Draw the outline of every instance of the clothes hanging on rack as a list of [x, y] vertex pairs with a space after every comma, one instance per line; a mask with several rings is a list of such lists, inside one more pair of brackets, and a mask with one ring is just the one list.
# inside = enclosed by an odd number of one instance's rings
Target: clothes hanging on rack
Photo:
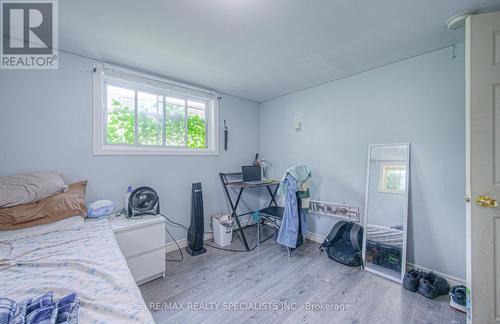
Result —
[[[295, 248], [297, 245], [297, 240], [299, 227], [303, 237], [307, 231], [307, 217], [309, 205], [309, 180], [311, 176], [309, 168], [304, 165], [299, 165], [288, 169], [287, 172], [281, 182], [278, 191], [280, 194], [285, 195], [285, 206], [282, 223], [278, 235], [277, 241], [278, 243], [291, 248]], [[297, 199], [301, 199], [300, 205], [297, 200]], [[300, 210], [297, 206], [301, 206]]]

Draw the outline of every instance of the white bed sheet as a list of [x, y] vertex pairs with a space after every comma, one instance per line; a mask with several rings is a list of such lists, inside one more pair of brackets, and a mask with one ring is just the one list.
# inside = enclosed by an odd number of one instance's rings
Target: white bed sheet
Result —
[[[32, 235], [27, 236], [25, 230], [0, 232], [0, 259], [4, 259], [4, 265], [0, 265], [0, 296], [10, 298], [18, 301], [50, 291], [58, 298], [73, 292], [78, 293], [80, 300], [80, 323], [154, 323], [151, 314], [147, 308], [116, 241], [107, 219], [101, 220], [88, 220], [78, 225], [76, 221], [69, 221], [63, 226], [54, 226], [52, 231], [47, 233], [47, 230], [30, 230]], [[6, 260], [10, 261], [10, 266], [5, 266]]]
[[372, 224], [368, 224], [366, 231], [366, 239], [369, 241], [381, 243], [387, 245], [398, 248], [403, 248], [403, 230], [398, 229], [385, 226], [378, 225]]

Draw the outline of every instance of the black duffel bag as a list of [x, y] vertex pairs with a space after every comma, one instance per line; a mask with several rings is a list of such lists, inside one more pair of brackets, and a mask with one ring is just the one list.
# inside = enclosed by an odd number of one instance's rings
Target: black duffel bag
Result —
[[328, 257], [333, 260], [348, 266], [356, 267], [362, 265], [362, 254], [361, 250], [363, 233], [363, 228], [359, 225], [351, 222], [343, 221], [339, 221], [334, 226], [320, 247], [321, 252], [322, 251], [326, 250]]

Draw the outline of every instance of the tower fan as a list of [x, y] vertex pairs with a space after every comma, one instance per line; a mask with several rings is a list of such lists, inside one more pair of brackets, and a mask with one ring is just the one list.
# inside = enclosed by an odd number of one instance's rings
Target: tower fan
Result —
[[203, 200], [201, 183], [192, 183], [192, 202], [191, 219], [191, 223], [187, 235], [188, 246], [186, 248], [187, 253], [193, 256], [199, 255], [207, 252], [203, 245], [204, 223]]

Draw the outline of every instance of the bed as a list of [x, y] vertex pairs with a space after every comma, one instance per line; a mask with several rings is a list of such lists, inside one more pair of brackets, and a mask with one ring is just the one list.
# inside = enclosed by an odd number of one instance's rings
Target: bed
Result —
[[373, 263], [386, 268], [391, 269], [397, 272], [401, 271], [402, 250], [404, 242], [402, 226], [398, 225], [390, 227], [372, 224], [368, 224], [366, 230], [366, 258], [367, 262]]
[[0, 296], [20, 301], [52, 290], [57, 298], [74, 292], [78, 293], [80, 300], [80, 323], [125, 323], [129, 322], [146, 323], [155, 323], [130, 272], [119, 248], [107, 219], [84, 221], [82, 217], [76, 216], [55, 223], [18, 230], [8, 231], [0, 231]]
[[388, 246], [401, 249], [403, 245], [403, 231], [400, 226], [396, 226], [390, 227], [372, 224], [367, 224], [366, 235], [367, 241], [376, 242]]

